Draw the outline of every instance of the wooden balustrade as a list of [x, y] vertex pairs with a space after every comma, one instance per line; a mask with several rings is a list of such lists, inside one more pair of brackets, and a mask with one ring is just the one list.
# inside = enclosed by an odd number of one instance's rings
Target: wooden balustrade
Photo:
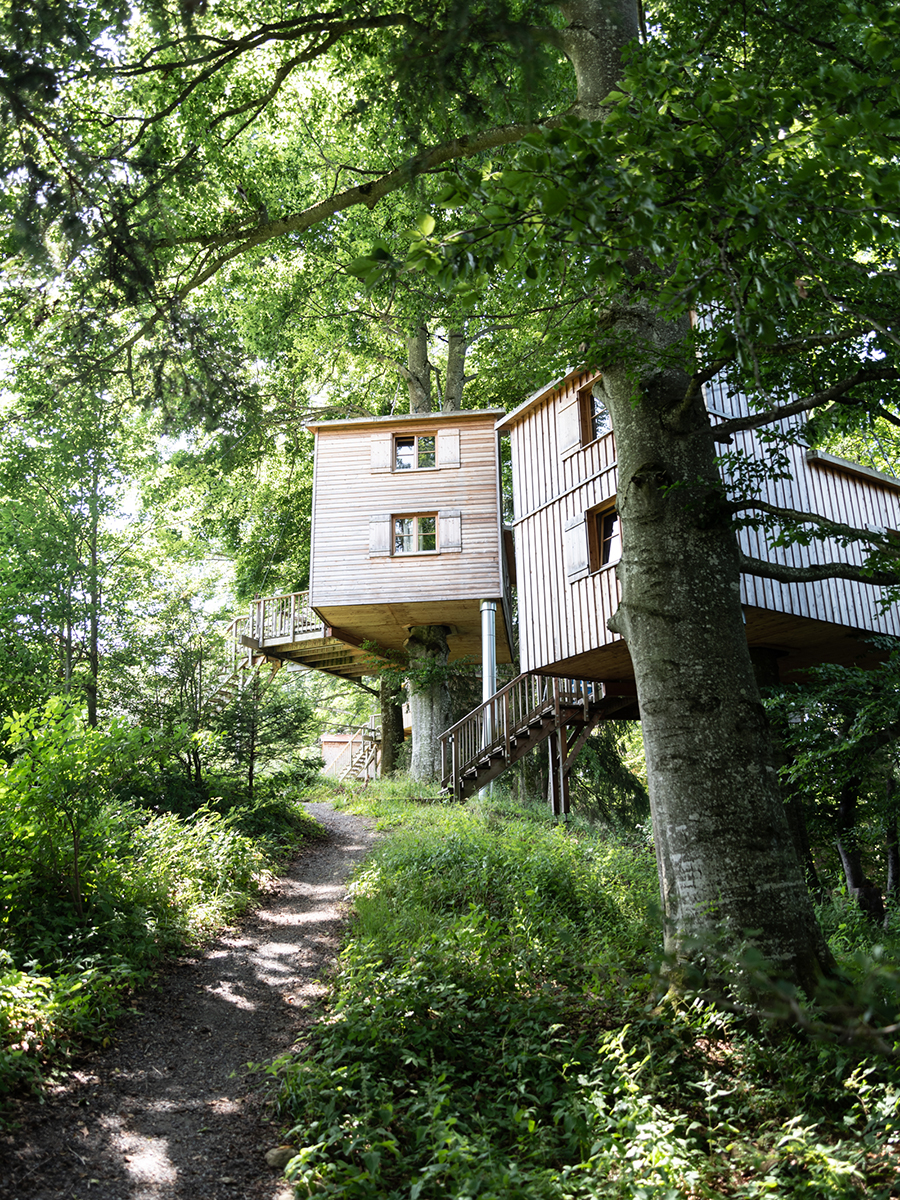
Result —
[[566, 724], [574, 710], [581, 709], [583, 721], [588, 721], [591, 709], [601, 699], [602, 685], [591, 681], [524, 673], [499, 690], [494, 696], [445, 732], [441, 739], [442, 786], [460, 799], [465, 789], [463, 778], [489, 769], [495, 761], [508, 765], [517, 759], [516, 744], [530, 735], [530, 731], [543, 724], [556, 729]]
[[247, 633], [261, 648], [268, 644], [294, 641], [301, 637], [311, 635], [324, 636], [325, 625], [308, 604], [308, 592], [298, 592], [257, 599], [251, 602]]

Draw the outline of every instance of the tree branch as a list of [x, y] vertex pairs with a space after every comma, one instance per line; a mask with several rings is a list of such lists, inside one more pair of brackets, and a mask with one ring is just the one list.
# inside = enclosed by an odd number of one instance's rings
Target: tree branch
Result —
[[801, 400], [747, 416], [724, 421], [710, 429], [711, 435], [716, 442], [728, 442], [734, 433], [755, 429], [807, 412], [839, 400], [854, 387], [862, 383], [900, 379], [900, 371], [889, 368], [862, 368], [854, 374], [805, 400]]
[[895, 573], [874, 570], [868, 571], [864, 568], [845, 563], [812, 564], [806, 567], [796, 567], [770, 562], [740, 554], [740, 570], [744, 573], [789, 584], [818, 582], [826, 579], [841, 578], [870, 585], [895, 587], [900, 585], [900, 569]]
[[900, 543], [886, 533], [854, 527], [817, 514], [779, 506], [757, 499], [748, 499], [728, 505], [732, 514], [744, 511], [759, 511], [783, 520], [799, 524], [811, 524], [820, 527], [826, 536], [839, 537], [850, 541], [867, 542], [890, 551], [900, 559]]

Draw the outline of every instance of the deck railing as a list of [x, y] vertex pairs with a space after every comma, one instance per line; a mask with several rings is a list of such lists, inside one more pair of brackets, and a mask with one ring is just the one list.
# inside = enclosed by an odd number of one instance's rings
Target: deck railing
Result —
[[301, 636], [318, 633], [324, 635], [324, 624], [308, 604], [308, 592], [297, 592], [258, 599], [251, 602], [248, 635], [261, 647], [266, 644], [281, 641], [291, 641]]
[[441, 737], [442, 786], [458, 789], [461, 775], [475, 764], [497, 754], [510, 762], [515, 740], [532, 723], [552, 716], [559, 725], [561, 711], [583, 706], [586, 719], [592, 702], [599, 698], [601, 685], [592, 681], [544, 676], [533, 673], [524, 673], [496, 692], [493, 697], [446, 731]]

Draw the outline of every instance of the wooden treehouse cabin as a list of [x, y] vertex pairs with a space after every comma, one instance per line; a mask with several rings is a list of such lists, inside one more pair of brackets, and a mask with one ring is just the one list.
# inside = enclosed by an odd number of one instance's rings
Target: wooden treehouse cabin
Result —
[[315, 422], [307, 426], [316, 434], [309, 592], [256, 599], [247, 616], [234, 625], [233, 634], [244, 650], [240, 665], [245, 671], [268, 659], [291, 663], [359, 681], [394, 652], [402, 652], [414, 627], [438, 625], [448, 629], [449, 661], [481, 656], [485, 622], [491, 618], [497, 662], [512, 661], [509, 585], [500, 508], [500, 473], [496, 424], [502, 408]]
[[[498, 691], [488, 686], [483, 705], [442, 735], [443, 787], [460, 800], [483, 787], [543, 740], [549, 742], [552, 805], [557, 814], [568, 810], [568, 775], [576, 755], [598, 720], [639, 716], [631, 660], [624, 642], [606, 627], [620, 600], [615, 568], [620, 552], [615, 435], [593, 388], [599, 373], [580, 369], [541, 389], [509, 414], [490, 410], [323, 422], [310, 425], [316, 435], [310, 592], [256, 601], [240, 635], [251, 661], [287, 660], [355, 679], [372, 672], [373, 644], [385, 652], [402, 649], [414, 626], [449, 625], [451, 658], [484, 656], [484, 680], [492, 679], [483, 609], [495, 608], [498, 661], [511, 660], [507, 565], [501, 516], [498, 434], [511, 437], [515, 557], [521, 675]], [[741, 594], [748, 641], [770, 678], [790, 679], [817, 662], [862, 663], [876, 660], [866, 640], [873, 632], [900, 636], [900, 619], [895, 611], [880, 612], [876, 590], [844, 579], [791, 585], [744, 575]], [[900, 480], [845, 460], [789, 445], [792, 478], [765, 483], [761, 497], [781, 507], [818, 514], [858, 527], [900, 530]], [[795, 545], [772, 550], [761, 533], [745, 528], [738, 537], [749, 556], [800, 567], [825, 557], [860, 562], [859, 549]], [[714, 421], [747, 414], [747, 400], [713, 384], [705, 392]], [[752, 433], [738, 434], [731, 449], [758, 455]]]
[[[634, 696], [632, 664], [624, 642], [606, 627], [620, 600], [615, 568], [621, 550], [616, 512], [617, 472], [615, 437], [601, 402], [592, 394], [597, 372], [576, 371], [537, 393], [497, 423], [511, 437], [520, 658], [523, 670], [576, 675], [603, 682], [606, 691]], [[789, 585], [744, 574], [741, 597], [750, 648], [771, 651], [781, 680], [788, 680], [807, 667], [824, 662], [849, 664], [874, 659], [865, 639], [876, 633], [900, 635], [900, 620], [896, 611], [880, 612], [877, 589], [844, 579]], [[859, 528], [900, 529], [900, 480], [846, 460], [788, 445], [792, 478], [764, 482], [761, 498], [780, 507], [828, 516]], [[770, 548], [763, 533], [744, 528], [738, 534], [742, 550], [750, 557], [801, 567], [822, 559], [862, 562], [859, 549], [817, 544]], [[728, 419], [748, 414], [746, 397], [729, 397], [722, 386], [706, 385], [707, 406], [714, 418]], [[730, 449], [758, 457], [758, 444], [751, 433], [737, 433]]]

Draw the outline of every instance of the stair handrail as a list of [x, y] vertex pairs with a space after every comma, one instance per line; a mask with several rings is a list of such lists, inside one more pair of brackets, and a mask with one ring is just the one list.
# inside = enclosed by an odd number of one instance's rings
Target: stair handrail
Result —
[[340, 782], [353, 769], [356, 750], [366, 753], [366, 766], [369, 762], [374, 749], [377, 758], [377, 750], [381, 742], [381, 731], [378, 725], [380, 721], [380, 715], [374, 714], [368, 718], [367, 722], [354, 728], [350, 728], [346, 745], [329, 765], [333, 771], [346, 755], [350, 761], [336, 773]]
[[475, 763], [498, 751], [507, 762], [511, 755], [511, 743], [517, 729], [541, 711], [551, 709], [558, 725], [561, 707], [583, 706], [586, 717], [592, 697], [601, 685], [589, 680], [542, 675], [535, 672], [523, 672], [497, 691], [493, 696], [445, 731], [440, 737], [442, 786], [447, 789], [452, 784], [455, 795], [459, 796], [461, 774]]

